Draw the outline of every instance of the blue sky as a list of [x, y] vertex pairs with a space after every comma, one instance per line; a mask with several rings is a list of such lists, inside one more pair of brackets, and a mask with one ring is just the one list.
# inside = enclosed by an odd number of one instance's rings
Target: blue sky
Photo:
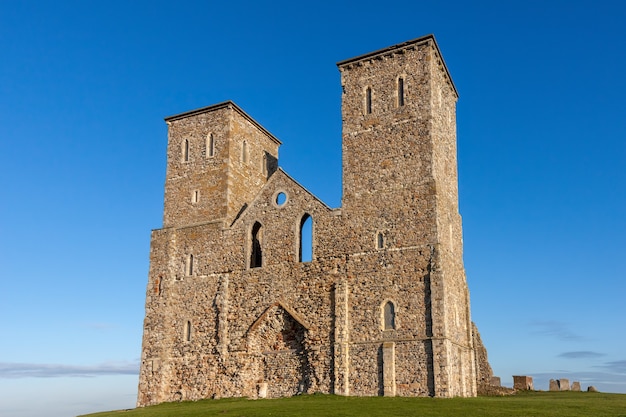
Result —
[[0, 1], [0, 177], [3, 183], [0, 204], [0, 330], [0, 414], [4, 416], [61, 416], [134, 406], [147, 275], [150, 230], [161, 227], [166, 139], [163, 117], [231, 99], [281, 140], [279, 165], [331, 207], [341, 205], [341, 127], [338, 61], [434, 32], [460, 95], [457, 111], [460, 206], [464, 227], [465, 260], [474, 320], [478, 324], [496, 375], [510, 386], [514, 374], [533, 375], [536, 389], [548, 389], [548, 379], [566, 377], [605, 391], [626, 393], [626, 335], [624, 330], [626, 281], [626, 103], [626, 4], [616, 1], [545, 1], [349, 2], [321, 1], [304, 3], [278, 0], [270, 2], [54, 1]]

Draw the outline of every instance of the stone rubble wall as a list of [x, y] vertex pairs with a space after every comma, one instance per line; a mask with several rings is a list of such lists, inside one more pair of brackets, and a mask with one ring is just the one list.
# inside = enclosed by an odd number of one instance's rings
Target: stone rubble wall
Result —
[[488, 359], [487, 351], [483, 343], [476, 324], [472, 321], [472, 332], [475, 357], [477, 380], [479, 384], [495, 385], [500, 385], [499, 378], [494, 380], [493, 371], [489, 362]]

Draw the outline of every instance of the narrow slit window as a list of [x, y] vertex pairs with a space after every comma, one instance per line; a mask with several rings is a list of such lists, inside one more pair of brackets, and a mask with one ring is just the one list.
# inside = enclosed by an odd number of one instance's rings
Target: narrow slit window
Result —
[[250, 264], [250, 268], [257, 268], [262, 266], [262, 227], [259, 222], [255, 222], [252, 229], [251, 234]]
[[194, 257], [191, 253], [190, 255], [188, 255], [186, 266], [186, 275], [190, 276], [193, 274], [194, 264]]
[[183, 157], [183, 162], [188, 162], [189, 160], [189, 140], [187, 139], [185, 139], [183, 143], [182, 155]]
[[199, 199], [199, 190], [194, 190], [192, 194], [192, 203], [198, 203]]
[[391, 301], [387, 301], [383, 308], [383, 330], [391, 330], [395, 329], [395, 306]]
[[186, 342], [190, 342], [191, 340], [191, 333], [192, 329], [191, 322], [189, 321], [187, 321], [185, 325], [184, 334], [184, 339]]
[[405, 105], [404, 86], [404, 80], [401, 76], [399, 79], [398, 77], [398, 106], [401, 107]]
[[309, 214], [305, 214], [302, 218], [300, 222], [299, 231], [299, 256], [298, 258], [299, 262], [311, 262], [313, 258], [313, 219]]
[[368, 87], [366, 90], [365, 104], [366, 110], [366, 114], [371, 114], [372, 112], [372, 91], [371, 87]]
[[242, 161], [243, 163], [247, 163], [248, 161], [248, 145], [246, 141], [244, 141], [242, 145]]
[[160, 276], [155, 280], [154, 287], [154, 291], [157, 296], [160, 296], [162, 292], [162, 283], [163, 279], [162, 276]]
[[267, 162], [268, 163], [267, 155], [265, 152], [263, 155], [262, 161], [262, 165], [261, 170], [262, 168], [262, 174], [265, 176], [267, 176], [268, 172]]
[[384, 247], [384, 237], [382, 233], [380, 231], [377, 235], [376, 241], [377, 249], [383, 249]]
[[213, 133], [210, 133], [207, 138], [206, 150], [206, 154], [208, 158], [210, 158], [214, 157], [215, 153], [215, 148], [214, 137]]

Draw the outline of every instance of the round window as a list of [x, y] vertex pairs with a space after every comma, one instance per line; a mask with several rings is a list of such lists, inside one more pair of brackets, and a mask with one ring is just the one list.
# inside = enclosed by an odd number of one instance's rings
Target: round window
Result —
[[280, 207], [281, 207], [286, 203], [287, 199], [287, 195], [283, 192], [279, 192], [276, 194], [275, 201], [276, 205]]

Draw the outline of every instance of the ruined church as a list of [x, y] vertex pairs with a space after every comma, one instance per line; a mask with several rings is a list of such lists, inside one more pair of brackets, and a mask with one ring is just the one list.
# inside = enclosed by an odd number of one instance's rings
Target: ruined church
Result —
[[152, 232], [138, 396], [138, 407], [170, 401], [228, 397], [270, 398], [315, 393], [363, 396], [476, 396], [481, 370], [477, 357], [486, 355], [471, 323], [469, 295], [462, 258], [463, 240], [458, 204], [456, 132], [456, 105], [458, 94], [434, 37], [429, 35], [337, 63], [342, 85], [342, 207], [330, 208], [278, 166], [279, 140], [234, 103], [229, 101], [167, 117], [168, 137], [163, 227]]

